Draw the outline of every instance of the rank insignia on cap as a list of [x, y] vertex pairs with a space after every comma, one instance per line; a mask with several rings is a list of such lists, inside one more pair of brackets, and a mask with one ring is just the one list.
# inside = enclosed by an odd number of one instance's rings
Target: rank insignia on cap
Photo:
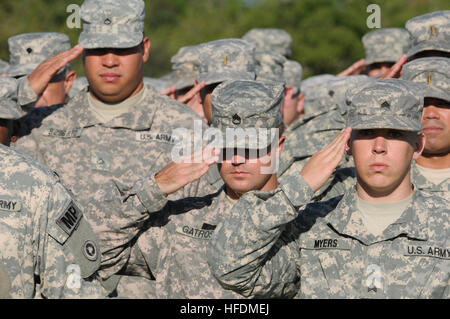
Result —
[[31, 54], [33, 51], [33, 49], [31, 48], [27, 48], [26, 50], [28, 54]]
[[427, 82], [429, 86], [432, 82], [432, 74], [430, 73], [428, 73]]
[[432, 26], [430, 26], [430, 31], [432, 36], [433, 35], [434, 37], [435, 33], [435, 28], [432, 24]]
[[98, 257], [98, 251], [96, 245], [93, 241], [88, 240], [84, 243], [83, 248], [83, 253], [88, 260], [92, 261], [96, 261]]
[[384, 101], [381, 105], [382, 108], [386, 108], [389, 109], [390, 108], [390, 104], [386, 101]]
[[224, 58], [224, 65], [227, 65], [227, 55], [225, 55]]
[[241, 118], [238, 114], [234, 114], [236, 115], [233, 115], [232, 119], [232, 123], [236, 125], [242, 124], [241, 123]]
[[111, 24], [111, 20], [108, 18], [107, 17], [104, 21], [105, 26], [106, 25], [110, 25]]

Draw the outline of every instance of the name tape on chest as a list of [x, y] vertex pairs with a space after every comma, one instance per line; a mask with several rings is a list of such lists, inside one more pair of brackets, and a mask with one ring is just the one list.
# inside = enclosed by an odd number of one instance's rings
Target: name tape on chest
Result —
[[183, 226], [178, 226], [176, 230], [179, 233], [186, 236], [193, 238], [205, 240], [209, 240], [211, 237], [214, 231], [214, 229], [199, 229], [185, 225]]
[[178, 138], [170, 134], [162, 133], [139, 132], [138, 132], [136, 134], [136, 141], [142, 142], [146, 142], [155, 141], [162, 142], [170, 144], [176, 144], [178, 140]]
[[68, 206], [58, 218], [56, 222], [57, 225], [65, 232], [69, 235], [71, 235], [80, 221], [82, 217], [82, 213], [80, 209], [72, 202], [70, 202]]
[[65, 138], [78, 138], [81, 136], [82, 130], [81, 128], [71, 129], [66, 130], [64, 129], [60, 129], [50, 128], [46, 130], [43, 133], [44, 136], [54, 137]]
[[344, 239], [336, 238], [320, 238], [318, 239], [309, 239], [304, 241], [301, 245], [302, 249], [309, 249], [313, 250], [326, 249], [334, 249], [347, 250], [351, 250], [351, 244], [348, 240]]
[[404, 255], [407, 256], [413, 256], [432, 257], [446, 260], [450, 260], [450, 249], [442, 247], [425, 245], [407, 245]]
[[11, 212], [19, 212], [21, 209], [21, 204], [19, 201], [15, 200], [5, 199], [0, 197], [0, 210]]

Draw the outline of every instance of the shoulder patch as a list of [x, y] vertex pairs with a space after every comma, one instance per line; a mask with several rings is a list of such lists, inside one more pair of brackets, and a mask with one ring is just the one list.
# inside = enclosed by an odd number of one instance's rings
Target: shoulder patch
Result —
[[70, 236], [80, 221], [82, 217], [82, 213], [80, 209], [77, 207], [73, 201], [70, 201], [67, 208], [65, 209], [61, 215], [57, 218], [56, 223], [62, 230]]
[[11, 212], [18, 212], [21, 210], [22, 206], [20, 202], [16, 200], [0, 197], [0, 210]]

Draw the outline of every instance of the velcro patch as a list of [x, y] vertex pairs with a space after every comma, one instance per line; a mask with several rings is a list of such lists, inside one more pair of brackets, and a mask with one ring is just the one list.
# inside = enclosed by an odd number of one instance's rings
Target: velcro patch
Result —
[[12, 212], [18, 212], [21, 210], [21, 206], [22, 207], [20, 202], [16, 200], [5, 199], [0, 197], [0, 210]]
[[69, 129], [68, 130], [62, 129], [49, 128], [43, 132], [43, 135], [46, 136], [64, 138], [78, 138], [81, 136], [82, 130], [81, 128]]
[[176, 137], [169, 134], [163, 133], [159, 133], [141, 132], [137, 132], [136, 135], [136, 141], [142, 142], [157, 141], [172, 144], [176, 144], [178, 140]]
[[450, 249], [436, 246], [422, 245], [407, 245], [405, 249], [405, 251], [404, 255], [407, 256], [413, 256], [432, 257], [446, 260], [450, 260]]
[[176, 229], [177, 232], [186, 236], [198, 239], [209, 240], [213, 234], [214, 230], [200, 229], [195, 228], [185, 225], [183, 226], [178, 226]]
[[76, 228], [82, 217], [82, 213], [80, 209], [71, 201], [68, 206], [58, 218], [56, 222], [57, 225], [65, 232], [70, 236], [72, 233]]

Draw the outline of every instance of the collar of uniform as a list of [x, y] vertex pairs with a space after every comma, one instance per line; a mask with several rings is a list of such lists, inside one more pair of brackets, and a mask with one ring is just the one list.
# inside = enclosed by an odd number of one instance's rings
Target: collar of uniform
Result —
[[443, 181], [439, 184], [437, 185], [428, 180], [425, 176], [423, 176], [417, 167], [417, 163], [414, 161], [412, 162], [411, 173], [411, 179], [414, 184], [419, 188], [416, 189], [425, 190], [429, 192], [440, 192], [444, 191], [450, 192], [450, 179], [447, 179]]
[[88, 89], [85, 89], [85, 94], [81, 94], [78, 96], [81, 100], [76, 104], [80, 106], [79, 116], [77, 122], [78, 127], [83, 128], [96, 125], [100, 125], [111, 128], [128, 128], [134, 130], [146, 130], [151, 128], [151, 126], [156, 108], [148, 107], [154, 99], [154, 92], [146, 88], [145, 91], [145, 95], [141, 104], [133, 106], [130, 111], [119, 116], [105, 123], [101, 123], [101, 122], [94, 113], [90, 109], [87, 94], [90, 94]]
[[419, 191], [414, 191], [411, 203], [399, 219], [387, 228], [382, 235], [376, 237], [367, 230], [361, 218], [359, 217], [357, 205], [357, 195], [356, 186], [347, 191], [332, 214], [329, 214], [325, 219], [333, 229], [342, 235], [352, 237], [367, 245], [373, 244], [377, 242], [388, 240], [402, 235], [421, 240], [427, 240], [427, 210], [421, 206], [421, 195]]

